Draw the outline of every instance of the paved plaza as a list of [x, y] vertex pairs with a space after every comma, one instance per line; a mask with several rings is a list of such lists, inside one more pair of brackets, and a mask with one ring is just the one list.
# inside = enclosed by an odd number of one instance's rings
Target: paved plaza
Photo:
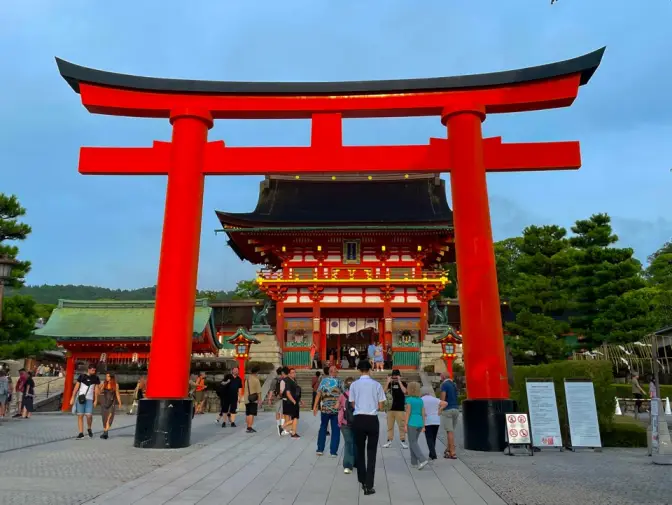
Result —
[[246, 435], [243, 427], [222, 429], [214, 423], [214, 414], [195, 418], [191, 447], [180, 450], [145, 450], [132, 448], [134, 416], [120, 415], [109, 440], [73, 441], [75, 419], [69, 415], [39, 415], [28, 421], [7, 421], [0, 425], [0, 505], [50, 504], [143, 505], [229, 504], [252, 505], [265, 504], [386, 504], [549, 505], [564, 504], [619, 505], [624, 504], [659, 505], [671, 502], [670, 468], [651, 465], [645, 449], [606, 449], [600, 453], [590, 451], [573, 453], [543, 452], [531, 457], [516, 457], [460, 451], [459, 461], [440, 459], [421, 471], [411, 468], [409, 451], [400, 449], [398, 444], [389, 449], [379, 449], [375, 496], [364, 496], [357, 485], [355, 475], [344, 475], [341, 467], [342, 447], [338, 459], [315, 455], [318, 421], [308, 413], [302, 413], [299, 441], [277, 437], [272, 414], [264, 413], [258, 419], [258, 434]]

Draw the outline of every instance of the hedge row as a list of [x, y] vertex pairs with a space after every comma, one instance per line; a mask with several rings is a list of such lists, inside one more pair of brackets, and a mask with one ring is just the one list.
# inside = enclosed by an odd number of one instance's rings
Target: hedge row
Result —
[[636, 423], [622, 423], [613, 423], [611, 427], [600, 427], [602, 447], [627, 447], [632, 448], [647, 447], [647, 430], [644, 425]]
[[[616, 397], [621, 398], [633, 398], [632, 388], [631, 384], [614, 384]], [[661, 398], [666, 399], [664, 398], [668, 397], [672, 400], [672, 385], [661, 385], [659, 386]], [[648, 396], [649, 392], [649, 388], [648, 384], [644, 384], [640, 383], [640, 384]]]
[[605, 433], [613, 433], [613, 417], [615, 410], [615, 389], [613, 383], [612, 363], [605, 361], [565, 361], [545, 365], [529, 366], [514, 366], [515, 390], [511, 392], [512, 398], [518, 402], [518, 409], [522, 412], [528, 412], [528, 405], [525, 379], [552, 379], [554, 383], [561, 431], [563, 439], [569, 443], [570, 439], [564, 385], [564, 378], [583, 378], [592, 380], [594, 387], [598, 419], [601, 429]]

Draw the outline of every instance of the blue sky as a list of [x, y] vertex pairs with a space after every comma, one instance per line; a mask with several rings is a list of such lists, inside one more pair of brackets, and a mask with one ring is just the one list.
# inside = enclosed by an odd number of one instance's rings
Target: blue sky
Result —
[[[81, 176], [76, 172], [79, 146], [149, 146], [153, 140], [169, 140], [171, 131], [167, 121], [89, 115], [55, 69], [54, 55], [87, 66], [140, 75], [220, 80], [355, 80], [430, 77], [514, 69], [575, 57], [606, 45], [608, 49], [599, 70], [571, 108], [522, 114], [490, 116], [484, 124], [485, 134], [511, 141], [581, 140], [584, 167], [577, 172], [494, 174], [488, 178], [495, 239], [516, 235], [528, 224], [557, 223], [566, 226], [597, 211], [610, 213], [622, 244], [633, 247], [641, 260], [672, 236], [671, 199], [672, 109], [670, 98], [672, 39], [668, 36], [672, 5], [669, 0], [561, 0], [551, 7], [549, 0], [299, 1], [158, 1], [26, 0], [0, 3], [0, 100], [3, 119], [0, 128], [0, 191], [17, 194], [28, 211], [26, 218], [34, 232], [22, 245], [21, 256], [34, 262], [28, 283], [90, 284], [118, 288], [155, 285], [165, 193], [165, 178]], [[213, 233], [219, 226], [213, 210], [251, 211], [257, 201], [259, 176], [207, 178], [199, 279], [200, 289], [227, 289], [253, 273], [256, 267], [242, 263], [227, 247], [225, 237]], [[345, 144], [426, 143], [429, 137], [446, 135], [437, 118], [346, 121], [344, 128]], [[230, 145], [308, 145], [308, 121], [220, 121], [210, 133], [210, 140], [223, 139]]]

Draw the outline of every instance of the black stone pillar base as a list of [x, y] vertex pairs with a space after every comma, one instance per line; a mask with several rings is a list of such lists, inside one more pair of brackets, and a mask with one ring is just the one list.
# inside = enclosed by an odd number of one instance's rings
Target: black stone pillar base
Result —
[[467, 399], [462, 402], [464, 441], [464, 449], [487, 452], [502, 452], [506, 447], [505, 432], [506, 428], [505, 413], [515, 412], [517, 406], [515, 401], [507, 399]]
[[188, 447], [190, 443], [191, 424], [193, 413], [193, 401], [189, 399], [143, 399], [139, 401], [135, 433], [134, 446], [139, 448], [162, 449], [171, 449]]

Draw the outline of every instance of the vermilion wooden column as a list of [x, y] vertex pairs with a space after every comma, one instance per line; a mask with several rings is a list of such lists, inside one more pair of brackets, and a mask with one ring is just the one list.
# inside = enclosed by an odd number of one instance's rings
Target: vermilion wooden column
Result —
[[204, 182], [203, 172], [207, 133], [214, 123], [209, 111], [194, 109], [172, 110], [170, 118], [173, 129], [168, 175], [164, 221], [147, 383], [147, 398], [139, 402], [134, 444], [137, 447], [176, 448], [189, 446], [193, 403], [187, 396], [190, 371], [200, 239]]
[[147, 383], [147, 397], [151, 399], [166, 399], [187, 398], [195, 306], [194, 295], [196, 290], [201, 228], [204, 182], [203, 167], [207, 133], [214, 123], [209, 111], [186, 109], [172, 112], [170, 120], [173, 130], [158, 278], [156, 300]]
[[485, 117], [485, 107], [469, 104], [461, 104], [443, 109], [442, 122], [447, 125], [452, 165], [451, 182], [455, 232], [455, 243], [461, 324], [463, 335], [463, 352], [468, 400], [462, 403], [465, 431], [465, 448], [477, 450], [491, 450], [501, 446], [505, 428], [503, 412], [514, 410], [509, 395], [504, 344], [485, 170], [481, 124]]
[[64, 388], [62, 402], [62, 411], [66, 412], [71, 410], [70, 400], [71, 400], [74, 388], [75, 360], [75, 356], [71, 352], [67, 352], [65, 376], [64, 379]]

